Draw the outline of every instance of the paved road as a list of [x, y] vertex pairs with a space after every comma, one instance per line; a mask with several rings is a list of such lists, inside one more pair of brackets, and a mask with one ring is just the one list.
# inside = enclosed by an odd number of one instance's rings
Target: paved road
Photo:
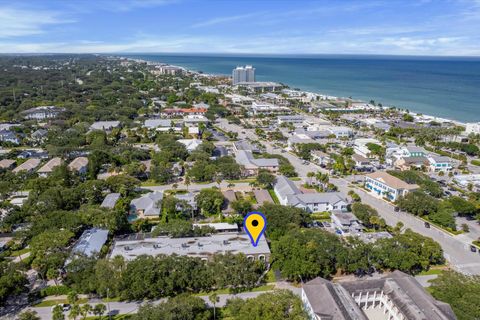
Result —
[[[451, 236], [445, 232], [431, 225], [431, 228], [425, 228], [423, 220], [404, 212], [395, 212], [393, 206], [381, 199], [377, 199], [362, 189], [357, 188], [353, 190], [362, 198], [362, 202], [370, 205], [376, 209], [382, 217], [386, 220], [387, 224], [394, 226], [400, 221], [404, 224], [405, 228], [409, 228], [414, 231], [423, 235], [430, 237], [439, 243], [444, 251], [445, 257], [457, 271], [467, 274], [480, 274], [480, 254], [471, 252], [469, 238], [460, 236]], [[347, 194], [352, 188], [348, 187], [348, 181], [344, 179], [332, 179], [331, 180], [339, 189], [342, 193]]]
[[[149, 302], [110, 302], [108, 305], [111, 314], [131, 314], [136, 313], [141, 305], [148, 303]], [[262, 292], [248, 292], [236, 294], [222, 294], [218, 295], [220, 301], [215, 305], [218, 307], [225, 307], [227, 300], [235, 298], [247, 299], [254, 298], [263, 293], [268, 292], [267, 290]], [[24, 309], [33, 310], [37, 312], [39, 317], [42, 319], [52, 319], [52, 312], [51, 307], [32, 307]], [[212, 303], [209, 300], [208, 296], [199, 296], [211, 307], [213, 307]], [[160, 300], [150, 301], [154, 304], [158, 304], [167, 300], [165, 299], [158, 299]], [[90, 304], [94, 306], [97, 304], [102, 302], [98, 300], [90, 300]], [[300, 289], [295, 288], [298, 292]], [[102, 303], [106, 305], [107, 303]], [[65, 314], [68, 315], [68, 312]]]
[[[444, 251], [445, 257], [455, 269], [466, 274], [480, 274], [480, 254], [471, 252], [470, 247], [471, 240], [469, 236], [461, 235], [453, 237], [440, 229], [433, 226], [429, 229], [425, 228], [423, 221], [407, 213], [396, 213], [392, 205], [380, 199], [375, 198], [361, 189], [354, 189], [361, 197], [363, 202], [377, 209], [380, 215], [386, 220], [387, 224], [394, 226], [397, 222], [401, 221], [407, 229], [409, 228], [416, 232], [430, 237], [439, 243]], [[312, 163], [304, 165], [302, 160], [296, 156], [287, 152], [282, 153], [280, 149], [274, 149], [270, 143], [262, 141], [269, 153], [274, 153], [283, 155], [291, 162], [301, 177], [306, 177], [307, 173], [312, 171], [316, 172], [320, 171], [325, 172], [320, 166]], [[218, 124], [223, 130], [239, 132], [239, 139], [249, 138], [258, 139], [253, 129], [245, 129], [237, 125], [229, 124], [226, 120], [222, 119]], [[345, 196], [353, 188], [348, 187], [349, 182], [342, 178], [340, 179], [330, 178], [330, 182], [334, 183]], [[244, 130], [245, 134], [240, 133]]]

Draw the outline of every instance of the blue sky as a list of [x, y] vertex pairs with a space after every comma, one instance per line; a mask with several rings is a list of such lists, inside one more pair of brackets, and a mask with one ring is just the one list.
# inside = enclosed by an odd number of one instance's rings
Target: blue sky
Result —
[[293, 0], [289, 1], [259, 0], [255, 1], [213, 0], [35, 0], [10, 1], [0, 0], [0, 53], [78, 52], [95, 53], [122, 52], [154, 52], [272, 54], [375, 54], [480, 56], [480, 0], [415, 0], [311, 1]]

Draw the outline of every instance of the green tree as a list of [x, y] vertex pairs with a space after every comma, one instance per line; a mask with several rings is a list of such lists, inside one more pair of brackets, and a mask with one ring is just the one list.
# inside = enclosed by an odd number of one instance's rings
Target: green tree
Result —
[[203, 214], [207, 215], [220, 214], [222, 206], [224, 201], [224, 197], [222, 193], [218, 189], [214, 188], [208, 188], [206, 189], [202, 189], [196, 197], [197, 205], [201, 210]]
[[304, 309], [300, 298], [296, 296], [291, 292], [286, 290], [279, 290], [274, 292], [264, 293], [255, 298], [251, 299], [243, 300], [239, 298], [235, 298], [228, 301], [226, 306], [225, 311], [232, 320], [247, 320], [252, 319], [275, 320], [280, 319], [303, 320], [307, 320], [308, 316]]
[[142, 305], [139, 309], [137, 314], [132, 316], [132, 320], [155, 320], [160, 319], [183, 320], [202, 320], [209, 319], [211, 315], [205, 303], [201, 298], [187, 295], [181, 295], [168, 299], [168, 301], [156, 305], [150, 304]]
[[452, 308], [459, 320], [480, 319], [480, 301], [478, 298], [480, 295], [480, 276], [468, 276], [452, 271], [445, 271], [435, 279], [431, 281], [430, 289], [433, 296], [439, 300], [449, 304]]
[[209, 301], [213, 304], [214, 312], [214, 320], [216, 319], [216, 305], [219, 301], [219, 298], [217, 294], [215, 293], [211, 293], [213, 294], [210, 294], [208, 298], [209, 298]]
[[58, 305], [57, 305], [53, 308], [52, 313], [52, 319], [55, 320], [64, 320], [65, 318], [63, 311], [63, 310], [62, 306]]
[[231, 206], [238, 214], [245, 215], [249, 212], [252, 211], [253, 207], [250, 201], [249, 201], [245, 199], [241, 199], [231, 202]]
[[36, 311], [30, 310], [26, 310], [28, 311], [23, 312], [18, 316], [18, 320], [39, 320], [42, 319], [38, 316]]
[[265, 188], [271, 188], [271, 187], [275, 181], [275, 177], [270, 171], [263, 169], [261, 171], [260, 169], [256, 178], [256, 181], [259, 185], [264, 187]]

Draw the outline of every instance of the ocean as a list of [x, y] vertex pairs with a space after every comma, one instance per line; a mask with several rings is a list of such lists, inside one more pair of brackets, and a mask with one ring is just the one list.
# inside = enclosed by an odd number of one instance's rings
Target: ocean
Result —
[[239, 65], [249, 64], [255, 66], [257, 81], [274, 81], [286, 84], [294, 88], [341, 97], [350, 97], [367, 101], [373, 100], [384, 105], [392, 106], [420, 113], [467, 122], [480, 121], [480, 58], [418, 57], [391, 56], [319, 55], [297, 56], [269, 56], [223, 55], [136, 54], [129, 56], [150, 61], [162, 62], [212, 74], [230, 75], [233, 68]]

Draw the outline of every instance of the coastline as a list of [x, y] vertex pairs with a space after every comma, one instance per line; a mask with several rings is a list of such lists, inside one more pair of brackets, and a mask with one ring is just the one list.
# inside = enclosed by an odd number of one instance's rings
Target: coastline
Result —
[[[421, 116], [431, 121], [444, 122], [449, 122], [454, 124], [458, 126], [466, 126], [467, 122], [462, 121], [449, 118], [432, 115], [420, 112], [413, 111], [409, 108], [400, 107], [387, 105], [382, 103], [384, 109], [389, 109], [393, 108], [399, 110], [400, 112], [407, 113], [413, 116]], [[200, 70], [198, 71], [186, 68], [186, 67], [159, 61], [149, 60], [142, 59], [129, 56], [124, 56], [116, 55], [117, 58], [130, 60], [138, 62], [145, 63], [152, 65], [165, 65], [177, 67], [182, 69], [189, 73], [206, 76], [217, 77], [221, 76], [226, 77], [232, 77], [228, 74], [214, 73], [205, 73]], [[334, 96], [321, 92], [310, 91], [299, 88], [301, 92], [310, 93], [319, 95], [328, 96], [337, 99], [351, 99], [343, 96]], [[359, 102], [367, 103], [367, 101], [360, 99], [353, 99]], [[286, 86], [291, 89], [291, 85], [285, 83]]]

